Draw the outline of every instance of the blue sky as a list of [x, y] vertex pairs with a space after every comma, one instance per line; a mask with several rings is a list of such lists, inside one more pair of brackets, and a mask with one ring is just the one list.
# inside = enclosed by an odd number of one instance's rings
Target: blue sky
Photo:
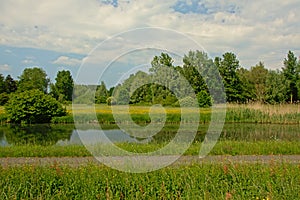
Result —
[[[102, 42], [122, 32], [138, 28], [149, 27], [158, 27], [179, 32], [194, 40], [211, 56], [219, 56], [228, 51], [236, 53], [242, 67], [249, 68], [262, 60], [268, 69], [280, 69], [284, 58], [289, 50], [294, 51], [296, 55], [300, 56], [300, 2], [296, 0], [272, 0], [252, 1], [244, 0], [236, 1], [230, 0], [226, 1], [220, 0], [168, 0], [164, 1], [154, 0], [68, 0], [62, 1], [8, 0], [0, 2], [0, 73], [5, 75], [10, 74], [16, 79], [26, 67], [33, 67], [37, 66], [43, 68], [53, 81], [58, 70], [66, 69], [71, 71], [74, 77], [76, 77], [81, 65], [89, 56], [90, 52]], [[128, 41], [120, 35], [107, 51], [113, 50], [128, 45]], [[113, 70], [122, 72], [131, 64], [128, 60], [122, 67], [121, 63]], [[180, 42], [174, 40], [173, 42], [161, 40], [161, 46], [176, 45]], [[149, 57], [144, 57], [145, 61], [150, 62]], [[151, 33], [147, 37], [152, 38]]]

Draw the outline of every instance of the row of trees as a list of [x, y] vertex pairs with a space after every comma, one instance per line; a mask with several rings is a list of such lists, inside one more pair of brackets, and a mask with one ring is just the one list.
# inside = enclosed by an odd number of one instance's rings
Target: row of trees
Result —
[[[9, 99], [10, 94], [15, 93], [19, 93], [31, 90], [37, 90], [49, 95], [50, 95], [60, 102], [63, 103], [70, 101], [72, 101], [72, 96], [74, 85], [73, 79], [70, 72], [65, 70], [57, 72], [57, 77], [54, 79], [56, 80], [55, 84], [50, 83], [50, 79], [48, 78], [46, 73], [43, 69], [35, 67], [36, 68], [26, 68], [23, 72], [19, 78], [19, 80], [14, 80], [9, 74], [5, 77], [0, 73], [0, 105], [4, 105]], [[49, 90], [50, 87], [50, 92]]]
[[47, 123], [51, 121], [52, 117], [66, 115], [66, 109], [62, 107], [61, 103], [72, 101], [73, 86], [74, 87], [73, 79], [69, 71], [58, 71], [55, 84], [50, 84], [50, 81], [45, 71], [40, 68], [34, 67], [36, 68], [28, 68], [24, 70], [18, 81], [15, 80], [9, 75], [5, 78], [0, 74], [0, 85], [2, 85], [0, 92], [0, 101], [1, 105], [5, 105], [7, 120], [13, 123]]
[[[212, 59], [205, 53], [200, 51], [190, 51], [183, 59], [183, 66], [174, 66], [174, 61], [166, 52], [154, 57], [151, 63], [151, 67], [148, 73], [140, 71], [132, 75], [121, 84], [108, 90], [104, 82], [97, 86], [75, 85], [70, 72], [64, 70], [57, 73], [54, 84], [50, 82], [45, 71], [40, 68], [29, 68], [25, 69], [19, 78], [19, 80], [15, 80], [9, 75], [5, 77], [0, 74], [0, 104], [3, 105], [8, 101], [11, 93], [19, 93], [31, 90], [38, 90], [46, 94], [51, 96], [62, 103], [70, 102], [74, 98], [75, 103], [96, 103], [125, 104], [129, 103], [134, 104], [161, 104], [168, 105], [189, 104], [195, 93], [200, 106], [209, 106], [214, 102], [221, 102], [223, 97], [211, 93], [222, 94], [222, 88], [218, 88], [218, 80], [223, 83], [226, 94], [226, 102], [244, 103], [256, 101], [264, 103], [271, 103], [298, 102], [300, 99], [300, 62], [294, 54], [290, 50], [283, 62], [282, 70], [267, 70], [262, 62], [248, 69], [242, 68], [235, 54], [228, 52], [219, 57]], [[219, 80], [216, 73], [220, 74], [221, 80]], [[73, 94], [74, 87], [76, 87], [75, 93]]]
[[[210, 106], [212, 102], [220, 102], [222, 98], [218, 99], [218, 95], [210, 95], [211, 92], [222, 95], [222, 88], [217, 88], [219, 79], [216, 73], [220, 73], [226, 94], [226, 102], [243, 103], [254, 102], [269, 103], [273, 104], [278, 103], [295, 103], [300, 101], [300, 63], [292, 51], [288, 52], [287, 56], [284, 60], [282, 70], [269, 70], [265, 68], [264, 63], [260, 62], [256, 65], [250, 68], [249, 70], [241, 67], [239, 61], [234, 53], [228, 52], [219, 57], [212, 59], [209, 58], [206, 53], [198, 51], [190, 51], [183, 59], [183, 66], [174, 66], [172, 58], [167, 54], [162, 52], [160, 56], [155, 56], [151, 64], [150, 73], [140, 72], [133, 74], [122, 84], [117, 86], [115, 90], [114, 96], [118, 104], [123, 104], [127, 102], [135, 104], [152, 104], [161, 103], [167, 105], [176, 105], [181, 101], [189, 101], [190, 97], [189, 91], [185, 90], [190, 85], [195, 93], [200, 106]], [[102, 94], [106, 93], [103, 85], [96, 90]], [[137, 85], [141, 85], [148, 82], [152, 84], [146, 84], [137, 89]], [[184, 81], [182, 77], [188, 81]], [[104, 102], [103, 98], [100, 102]]]

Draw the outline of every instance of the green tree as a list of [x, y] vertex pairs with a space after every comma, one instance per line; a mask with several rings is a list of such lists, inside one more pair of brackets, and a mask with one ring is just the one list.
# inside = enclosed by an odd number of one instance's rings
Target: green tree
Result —
[[255, 100], [256, 100], [255, 92], [255, 88], [254, 84], [250, 81], [249, 77], [250, 75], [250, 71], [244, 68], [241, 68], [237, 70], [237, 73], [242, 84], [242, 93], [241, 95], [243, 99], [245, 102], [249, 102]]
[[228, 102], [244, 102], [245, 100], [242, 95], [243, 91], [242, 90], [242, 83], [237, 73], [237, 71], [240, 67], [239, 62], [235, 54], [227, 52], [227, 53], [223, 54], [223, 58], [215, 58], [215, 63], [218, 68], [221, 75], [223, 79], [224, 86], [226, 94], [226, 98]]
[[1, 73], [0, 75], [0, 94], [7, 91], [5, 91], [5, 86], [4, 77]]
[[263, 63], [261, 62], [259, 62], [256, 66], [252, 67], [251, 66], [250, 75], [250, 81], [254, 84], [255, 88], [255, 92], [256, 100], [263, 102], [264, 100], [266, 89], [266, 81], [268, 74], [268, 70], [265, 68]]
[[49, 123], [53, 117], [58, 116], [62, 116], [66, 115], [66, 110], [62, 107], [60, 103], [52, 97], [37, 89], [33, 90], [29, 90], [24, 92], [13, 94], [6, 105], [5, 108], [9, 121], [15, 123]]
[[95, 103], [99, 104], [102, 103], [107, 103], [108, 93], [105, 83], [104, 84], [103, 80], [99, 86], [98, 85], [95, 93]]
[[9, 94], [15, 92], [17, 89], [17, 82], [9, 75], [7, 75], [4, 82], [4, 85], [6, 93]]
[[125, 88], [121, 86], [117, 87], [116, 86], [114, 93], [114, 97], [116, 101], [116, 104], [121, 105], [125, 105], [129, 104], [130, 98], [129, 91]]
[[269, 103], [273, 104], [278, 103], [282, 103], [286, 101], [287, 93], [287, 86], [285, 83], [285, 79], [284, 74], [277, 70], [277, 71], [270, 70], [266, 78], [266, 82], [265, 99], [266, 102]]
[[152, 61], [151, 64], [152, 67], [148, 70], [151, 72], [155, 72], [160, 68], [163, 66], [167, 67], [171, 67], [173, 66], [173, 62], [174, 62], [172, 58], [166, 53], [161, 53], [161, 55], [159, 56], [155, 56]]
[[37, 89], [45, 93], [46, 94], [47, 92], [50, 80], [47, 77], [47, 75], [45, 71], [40, 68], [34, 67], [36, 68], [26, 68], [23, 72], [21, 76], [19, 78], [18, 87], [18, 91], [21, 92], [27, 91], [30, 90]]
[[72, 77], [70, 71], [63, 70], [58, 72], [56, 78], [55, 77], [56, 83], [51, 85], [51, 93], [53, 96], [54, 97], [61, 102], [70, 101], [72, 101], [72, 97], [74, 86], [74, 82]]
[[286, 59], [285, 57], [284, 63], [283, 74], [284, 74], [287, 86], [287, 94], [289, 97], [291, 103], [294, 102], [298, 101], [300, 97], [298, 95], [298, 88], [297, 86], [300, 79], [299, 70], [298, 71], [299, 65], [297, 58], [292, 51], [289, 51], [287, 57]]

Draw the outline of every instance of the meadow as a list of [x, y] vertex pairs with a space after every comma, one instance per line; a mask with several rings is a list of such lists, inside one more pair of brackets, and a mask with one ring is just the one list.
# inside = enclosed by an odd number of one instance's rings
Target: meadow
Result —
[[270, 164], [233, 164], [229, 163], [217, 164], [193, 164], [186, 166], [172, 166], [152, 172], [141, 174], [131, 174], [118, 171], [102, 166], [92, 164], [75, 168], [55, 164], [43, 167], [37, 166], [28, 166], [4, 168], [0, 169], [0, 198], [5, 199], [114, 199], [215, 199], [260, 199], [300, 199], [300, 174], [299, 165], [284, 163], [271, 162]]

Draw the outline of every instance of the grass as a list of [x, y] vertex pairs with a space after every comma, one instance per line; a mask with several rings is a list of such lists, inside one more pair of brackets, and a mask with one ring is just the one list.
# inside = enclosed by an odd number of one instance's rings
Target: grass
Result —
[[162, 169], [157, 171], [141, 174], [131, 174], [118, 171], [103, 166], [91, 165], [72, 168], [55, 164], [51, 166], [27, 166], [4, 168], [0, 169], [0, 199], [106, 199], [227, 199], [296, 199], [300, 199], [300, 171], [298, 165], [285, 163], [277, 163], [275, 162], [268, 165], [258, 164], [232, 164], [228, 163], [220, 164], [195, 164], [187, 166], [175, 166]]
[[[99, 122], [101, 124], [129, 123], [130, 123], [129, 118], [126, 114], [130, 113], [131, 117], [135, 123], [146, 124], [151, 122], [162, 122], [161, 116], [166, 115], [166, 123], [172, 124], [173, 123], [178, 123], [182, 120], [181, 110], [180, 108], [172, 107], [164, 107], [164, 110], [160, 107], [140, 106], [129, 106], [129, 110], [124, 106], [113, 106], [114, 112], [111, 107], [103, 104], [104, 105], [74, 105], [73, 109], [71, 105], [66, 107], [69, 115], [62, 117], [55, 117], [52, 119], [52, 123], [74, 123], [73, 113], [76, 117], [76, 122], [83, 123]], [[300, 124], [300, 105], [296, 104], [266, 105], [268, 104], [248, 104], [244, 105], [234, 104], [228, 104], [225, 121], [228, 123], [260, 123], [265, 124], [269, 123], [276, 124]], [[190, 114], [190, 118], [183, 122], [188, 123], [192, 122], [207, 123], [211, 122], [211, 108], [202, 108], [198, 109], [192, 108], [184, 108], [184, 112]], [[3, 107], [0, 107], [0, 123], [6, 123], [6, 116]], [[112, 113], [118, 113], [119, 120], [116, 120]], [[152, 120], [149, 114], [150, 110], [154, 117]], [[196, 115], [200, 114], [200, 120], [198, 121]], [[96, 112], [96, 118], [93, 116]]]
[[[235, 141], [219, 141], [215, 146], [210, 153], [210, 155], [283, 155], [293, 155], [300, 154], [300, 143], [296, 141], [261, 141], [257, 142]], [[23, 145], [21, 146], [14, 146], [0, 147], [0, 157], [63, 157], [67, 156], [76, 157], [80, 157], [91, 156], [91, 153], [83, 146], [78, 145], [62, 146], [51, 146], [29, 145]], [[116, 145], [128, 151], [136, 153], [143, 153], [152, 152], [157, 150], [161, 148], [165, 145], [164, 143], [156, 144], [139, 144], [125, 143], [121, 143]], [[185, 153], [185, 155], [198, 155], [201, 145], [200, 143], [193, 143], [190, 147]], [[114, 155], [118, 155], [117, 153], [111, 152], [109, 148], [104, 144], [96, 146], [97, 150], [104, 154], [105, 153], [109, 153]]]

